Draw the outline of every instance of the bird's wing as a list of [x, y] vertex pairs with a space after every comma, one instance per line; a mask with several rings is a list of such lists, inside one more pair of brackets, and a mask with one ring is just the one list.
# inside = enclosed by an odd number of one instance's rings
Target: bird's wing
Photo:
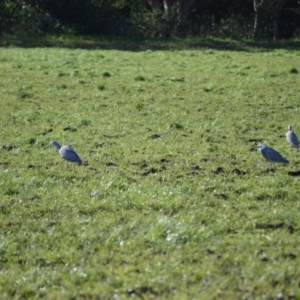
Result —
[[76, 152], [70, 147], [68, 146], [64, 146], [60, 149], [60, 153], [61, 155], [65, 160], [73, 162], [82, 163], [81, 159], [80, 158]]
[[299, 146], [299, 142], [297, 137], [295, 133], [293, 132], [291, 132], [290, 138], [292, 143], [296, 146]]
[[269, 153], [268, 149], [270, 148], [263, 148], [265, 149], [261, 149], [260, 151], [262, 155], [266, 160], [271, 161], [269, 157]]
[[265, 154], [264, 156], [268, 161], [273, 162], [283, 162], [288, 163], [288, 160], [284, 158], [281, 154], [274, 149], [269, 147], [268, 146], [265, 150]]

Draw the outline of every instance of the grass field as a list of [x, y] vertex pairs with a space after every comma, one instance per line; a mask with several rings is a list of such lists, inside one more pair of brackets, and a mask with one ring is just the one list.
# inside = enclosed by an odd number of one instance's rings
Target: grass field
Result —
[[[300, 197], [299, 192], [300, 154], [285, 142], [285, 133], [289, 124], [300, 134], [299, 112], [300, 50], [249, 48], [228, 51], [194, 46], [157, 50], [155, 45], [147, 44], [147, 49], [115, 50], [67, 48], [61, 47], [37, 48], [0, 47], [1, 100], [0, 165], [0, 299], [300, 299]], [[257, 151], [256, 145], [261, 143], [273, 147], [290, 161], [289, 165], [277, 165], [275, 172]], [[54, 139], [75, 149], [84, 162], [81, 166], [69, 164], [62, 160], [54, 147], [46, 147]]]

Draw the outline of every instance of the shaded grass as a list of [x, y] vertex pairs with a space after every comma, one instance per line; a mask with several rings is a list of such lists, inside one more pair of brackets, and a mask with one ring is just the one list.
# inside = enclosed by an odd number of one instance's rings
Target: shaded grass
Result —
[[218, 39], [209, 37], [203, 38], [194, 38], [196, 37], [182, 39], [180, 38], [147, 38], [133, 39], [113, 37], [86, 36], [70, 35], [65, 34], [61, 35], [30, 35], [20, 32], [20, 34], [14, 35], [5, 34], [0, 36], [0, 47], [22, 47], [26, 48], [47, 47], [95, 50], [110, 50], [131, 51], [135, 52], [151, 50], [185, 50], [208, 49], [235, 51], [265, 51], [277, 49], [296, 50], [299, 46], [299, 39], [282, 40], [274, 42], [273, 39], [259, 40], [246, 40]]
[[[298, 72], [298, 51], [278, 49], [271, 51], [251, 52], [204, 50], [145, 51], [90, 50], [49, 48], [42, 49], [0, 48], [1, 127], [0, 196], [1, 231], [0, 242], [0, 291], [4, 299], [67, 298], [124, 299], [132, 297], [151, 299], [192, 299], [275, 298], [281, 293], [286, 297], [299, 298], [299, 206], [298, 177], [288, 175], [299, 170], [299, 154], [288, 146], [283, 137], [290, 123], [298, 133]], [[255, 148], [257, 143], [265, 143], [275, 148], [291, 161], [288, 166], [279, 166], [272, 173]], [[82, 166], [68, 166], [48, 144], [54, 139], [72, 146], [85, 162]]]

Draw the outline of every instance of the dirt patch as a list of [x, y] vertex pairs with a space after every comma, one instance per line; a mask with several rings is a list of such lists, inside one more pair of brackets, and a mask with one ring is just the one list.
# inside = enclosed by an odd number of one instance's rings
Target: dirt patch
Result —
[[226, 200], [228, 199], [228, 196], [226, 194], [222, 193], [220, 194], [214, 194], [214, 198], [215, 197], [219, 199]]
[[105, 164], [106, 166], [110, 166], [114, 167], [118, 166], [118, 165], [112, 162], [106, 162]]
[[215, 171], [212, 171], [213, 174], [217, 174], [224, 173], [224, 169], [222, 167], [218, 167]]
[[247, 173], [236, 168], [232, 171], [232, 172], [236, 174], [237, 175], [243, 175], [247, 174]]
[[158, 172], [158, 169], [151, 167], [153, 168], [151, 168], [145, 172], [140, 175], [144, 176], [148, 176], [150, 174], [154, 174]]

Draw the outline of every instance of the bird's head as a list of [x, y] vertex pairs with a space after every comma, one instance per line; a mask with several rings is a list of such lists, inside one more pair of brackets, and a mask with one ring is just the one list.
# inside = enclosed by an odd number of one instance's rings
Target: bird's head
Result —
[[292, 131], [292, 126], [290, 125], [288, 125], [288, 131]]
[[260, 144], [256, 147], [260, 150], [262, 150], [266, 148], [266, 145], [264, 144]]
[[58, 151], [61, 147], [60, 144], [56, 141], [55, 140], [51, 141], [52, 142], [48, 145], [51, 146], [55, 146], [57, 149]]

